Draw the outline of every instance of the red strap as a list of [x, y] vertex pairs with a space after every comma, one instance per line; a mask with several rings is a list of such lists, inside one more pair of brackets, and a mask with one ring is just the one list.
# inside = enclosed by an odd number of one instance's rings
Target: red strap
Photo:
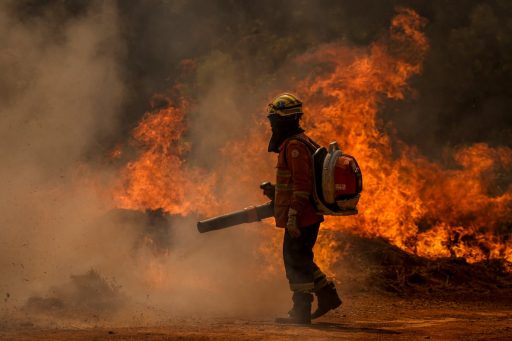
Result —
[[311, 155], [311, 157], [320, 146], [313, 141], [308, 138], [306, 138], [302, 137], [298, 135], [289, 138], [285, 141], [284, 148], [285, 158], [285, 162], [287, 166], [286, 153], [286, 149], [288, 145], [288, 143], [292, 140], [297, 140], [303, 143], [307, 146], [310, 151]]

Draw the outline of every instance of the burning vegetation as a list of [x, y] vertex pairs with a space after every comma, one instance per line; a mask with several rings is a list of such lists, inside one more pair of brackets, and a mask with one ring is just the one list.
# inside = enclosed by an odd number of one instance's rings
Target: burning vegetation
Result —
[[213, 191], [215, 173], [210, 173], [205, 170], [188, 167], [185, 156], [190, 149], [190, 144], [182, 140], [182, 136], [186, 129], [184, 117], [189, 107], [185, 100], [175, 104], [169, 104], [158, 95], [153, 103], [154, 111], [148, 112], [133, 132], [133, 136], [136, 144], [142, 151], [137, 160], [128, 164], [122, 173], [123, 187], [116, 192], [115, 197], [120, 208], [144, 210], [151, 210], [164, 209], [167, 213], [184, 215], [194, 212], [209, 212], [217, 206]]
[[[379, 111], [384, 100], [401, 100], [414, 94], [407, 82], [411, 77], [421, 74], [423, 60], [430, 46], [423, 30], [427, 21], [410, 9], [399, 9], [391, 24], [389, 32], [366, 48], [349, 47], [338, 44], [323, 45], [294, 59], [297, 74], [309, 70], [303, 78], [294, 82], [292, 90], [303, 97], [305, 105], [305, 128], [314, 139], [325, 146], [333, 140], [358, 159], [364, 174], [364, 191], [359, 206], [359, 215], [352, 217], [329, 217], [323, 225], [325, 230], [346, 232], [370, 238], [380, 237], [407, 253], [431, 259], [446, 257], [463, 258], [472, 263], [493, 259], [512, 262], [512, 241], [509, 234], [512, 221], [512, 189], [504, 177], [512, 165], [512, 150], [507, 147], [492, 147], [484, 143], [460, 147], [452, 154], [450, 167], [432, 161], [385, 130], [379, 118]], [[194, 146], [187, 142], [187, 117], [193, 110], [194, 99], [181, 95], [172, 100], [166, 99], [147, 112], [133, 132], [134, 144], [140, 150], [137, 159], [128, 163], [121, 173], [121, 180], [113, 193], [116, 206], [136, 210], [161, 209], [172, 215], [209, 215], [240, 207], [240, 198], [245, 197], [256, 203], [262, 201], [262, 197], [256, 195], [258, 181], [270, 179], [273, 169], [272, 158], [266, 151], [268, 128], [263, 114], [256, 112], [247, 121], [252, 122], [243, 128], [245, 137], [230, 141], [220, 150], [225, 159], [210, 170], [187, 162], [187, 154]], [[321, 262], [330, 265], [341, 257], [340, 242], [331, 234], [326, 234], [316, 253]]]
[[[266, 152], [271, 131], [264, 111], [270, 99], [286, 90], [296, 94], [304, 103], [303, 127], [314, 140], [325, 146], [335, 139], [343, 151], [356, 157], [365, 179], [356, 217], [326, 217], [315, 252], [315, 259], [328, 275], [337, 275], [345, 298], [358, 291], [377, 290], [403, 295], [426, 293], [453, 296], [465, 290], [468, 298], [480, 293], [497, 299], [512, 298], [512, 158], [510, 119], [512, 79], [510, 4], [502, 1], [414, 3], [408, 0], [302, 1], [289, 11], [290, 2], [198, 1], [22, 1], [0, 3], [0, 29], [4, 34], [4, 52], [0, 57], [2, 116], [4, 197], [0, 206], [2, 221], [1, 262], [4, 273], [0, 285], [5, 305], [3, 320], [10, 324], [12, 313], [94, 321], [118, 318], [126, 322], [147, 308], [155, 315], [231, 314], [250, 312], [266, 317], [285, 308], [285, 285], [280, 254], [282, 231], [273, 228], [273, 218], [256, 224], [201, 236], [194, 228], [195, 221], [268, 201], [258, 188], [262, 181], [275, 181], [275, 155]], [[392, 11], [397, 2], [405, 6]]]

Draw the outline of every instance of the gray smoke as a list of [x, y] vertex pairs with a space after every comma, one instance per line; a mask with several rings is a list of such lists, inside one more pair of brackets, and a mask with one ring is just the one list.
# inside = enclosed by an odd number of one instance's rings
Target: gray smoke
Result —
[[[512, 81], [512, 27], [510, 23], [512, 4], [508, 1], [416, 1], [412, 0], [314, 1], [260, 1], [256, 2], [236, 1], [157, 1], [135, 2], [121, 1], [121, 22], [125, 38], [129, 36], [125, 65], [127, 80], [133, 94], [125, 104], [129, 115], [126, 121], [135, 122], [147, 106], [147, 98], [156, 92], [162, 91], [175, 81], [179, 73], [177, 66], [180, 60], [187, 58], [195, 60], [211, 68], [210, 75], [218, 82], [231, 82], [230, 90], [223, 95], [202, 90], [191, 93], [200, 102], [207, 96], [214, 96], [217, 103], [227, 100], [236, 102], [238, 112], [229, 123], [236, 126], [240, 118], [263, 109], [258, 107], [268, 99], [268, 94], [282, 90], [296, 78], [300, 78], [300, 69], [289, 73], [284, 72], [293, 57], [324, 43], [341, 42], [346, 45], [368, 45], [386, 31], [397, 6], [411, 7], [428, 20], [427, 35], [431, 46], [425, 61], [423, 74], [412, 80], [413, 93], [404, 101], [387, 103], [381, 114], [385, 122], [391, 122], [397, 131], [398, 137], [413, 145], [417, 145], [424, 154], [439, 159], [444, 147], [477, 142], [505, 145], [510, 145], [512, 120], [510, 113]], [[222, 117], [232, 104], [209, 108], [209, 116]]]
[[94, 255], [80, 247], [91, 236], [87, 226], [93, 218], [103, 213], [93, 188], [80, 183], [80, 168], [88, 151], [98, 145], [100, 135], [113, 133], [117, 125], [124, 92], [118, 66], [123, 50], [119, 37], [117, 9], [112, 3], [94, 2], [83, 8], [66, 9], [63, 2], [48, 4], [27, 2], [25, 7], [18, 1], [5, 1], [0, 4], [0, 74], [0, 127], [3, 144], [0, 149], [2, 164], [0, 171], [2, 195], [0, 201], [0, 265], [2, 269], [0, 280], [0, 291], [5, 298], [5, 310], [22, 306], [31, 293], [42, 292], [75, 274], [80, 274], [90, 269]]
[[[7, 310], [23, 307], [32, 296], [32, 308], [59, 301], [62, 307], [76, 307], [75, 301], [83, 299], [82, 292], [75, 292], [77, 280], [94, 268], [99, 274], [95, 281], [107, 296], [113, 294], [103, 284], [115, 279], [126, 305], [119, 313], [126, 318], [145, 310], [163, 306], [163, 313], [259, 313], [285, 309], [285, 276], [275, 279], [254, 277], [263, 261], [254, 247], [266, 242], [251, 228], [204, 236], [195, 234], [193, 219], [174, 222], [175, 235], [163, 237], [172, 241], [168, 257], [141, 243], [147, 233], [147, 222], [141, 216], [122, 221], [108, 214], [94, 189], [79, 182], [81, 164], [110, 180], [110, 168], [102, 165], [103, 157], [115, 144], [128, 142], [131, 131], [149, 107], [149, 99], [156, 93], [168, 94], [178, 82], [195, 104], [188, 118], [189, 129], [185, 138], [194, 142], [189, 160], [205, 168], [218, 163], [222, 145], [245, 134], [252, 118], [263, 113], [268, 96], [287, 89], [301, 76], [301, 70], [288, 71], [293, 58], [326, 42], [365, 47], [386, 31], [397, 6], [410, 6], [428, 19], [427, 33], [431, 47], [426, 59], [423, 74], [412, 80], [413, 93], [404, 102], [386, 102], [381, 118], [395, 127], [398, 137], [417, 146], [427, 155], [439, 159], [445, 147], [481, 141], [511, 146], [512, 39], [512, 4], [508, 1], [448, 1], [419, 2], [411, 0], [313, 1], [182, 1], [1, 1], [0, 5], [0, 129], [4, 143], [0, 149], [2, 188], [0, 203], [0, 264], [3, 270], [0, 280], [0, 290]], [[156, 259], [156, 279], [160, 268], [174, 276], [165, 289], [148, 286], [139, 275]], [[191, 60], [192, 69], [184, 73], [182, 60]]]
[[[99, 323], [98, 319], [132, 321], [134, 316], [145, 316], [139, 322], [167, 317], [171, 314], [198, 313], [221, 314], [236, 313], [259, 314], [280, 308], [276, 303], [284, 297], [272, 294], [278, 286], [281, 293], [286, 293], [284, 275], [279, 279], [258, 278], [254, 277], [264, 262], [255, 247], [263, 242], [254, 229], [215, 235], [201, 236], [195, 231], [195, 219], [175, 221], [162, 227], [175, 234], [156, 233], [144, 212], [109, 213], [109, 201], [98, 195], [98, 185], [111, 183], [112, 172], [109, 165], [100, 162], [110, 149], [110, 142], [128, 136], [131, 128], [129, 104], [133, 95], [145, 103], [151, 96], [131, 92], [135, 86], [145, 86], [142, 78], [139, 83], [131, 79], [130, 38], [123, 25], [123, 8], [114, 2], [88, 1], [74, 3], [65, 1], [13, 1], [0, 4], [0, 31], [4, 37], [1, 43], [0, 118], [4, 144], [0, 149], [3, 196], [0, 200], [0, 264], [3, 270], [0, 279], [0, 292], [3, 298], [2, 321], [29, 317], [44, 325], [66, 325], [67, 318]], [[198, 87], [204, 91], [206, 101], [196, 114], [203, 117], [222, 108], [226, 119], [234, 110], [218, 99], [236, 87], [236, 69], [228, 70], [229, 62], [222, 54], [211, 53], [197, 69]], [[191, 133], [191, 139], [202, 132], [199, 124]], [[144, 70], [151, 74], [151, 67], [145, 68], [145, 58], [140, 62]], [[155, 73], [163, 73], [156, 62]], [[134, 39], [143, 46], [140, 35]], [[217, 72], [224, 69], [223, 80]], [[149, 93], [158, 89], [148, 86]]]

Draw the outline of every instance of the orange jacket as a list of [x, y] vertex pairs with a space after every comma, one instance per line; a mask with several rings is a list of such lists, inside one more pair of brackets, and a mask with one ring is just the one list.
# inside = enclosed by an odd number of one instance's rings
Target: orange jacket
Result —
[[[281, 145], [277, 163], [276, 186], [274, 210], [274, 214], [277, 227], [286, 227], [288, 219], [288, 209], [293, 207], [297, 212], [297, 223], [298, 227], [304, 227], [319, 222], [323, 221], [323, 216], [317, 214], [310, 200], [312, 195], [313, 187], [312, 155], [305, 143], [292, 137], [284, 141]], [[304, 134], [299, 134], [298, 137], [305, 139], [310, 139]]]

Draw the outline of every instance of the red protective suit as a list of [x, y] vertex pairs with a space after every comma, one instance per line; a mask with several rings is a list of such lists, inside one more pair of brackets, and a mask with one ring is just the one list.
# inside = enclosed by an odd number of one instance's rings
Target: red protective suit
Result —
[[288, 209], [293, 207], [297, 212], [297, 224], [298, 228], [308, 226], [323, 221], [323, 216], [317, 214], [310, 200], [313, 189], [313, 169], [311, 152], [305, 143], [296, 138], [309, 139], [304, 133], [291, 137], [285, 140], [280, 147], [277, 165], [275, 203], [274, 210], [274, 214], [277, 227], [286, 227], [288, 216]]

